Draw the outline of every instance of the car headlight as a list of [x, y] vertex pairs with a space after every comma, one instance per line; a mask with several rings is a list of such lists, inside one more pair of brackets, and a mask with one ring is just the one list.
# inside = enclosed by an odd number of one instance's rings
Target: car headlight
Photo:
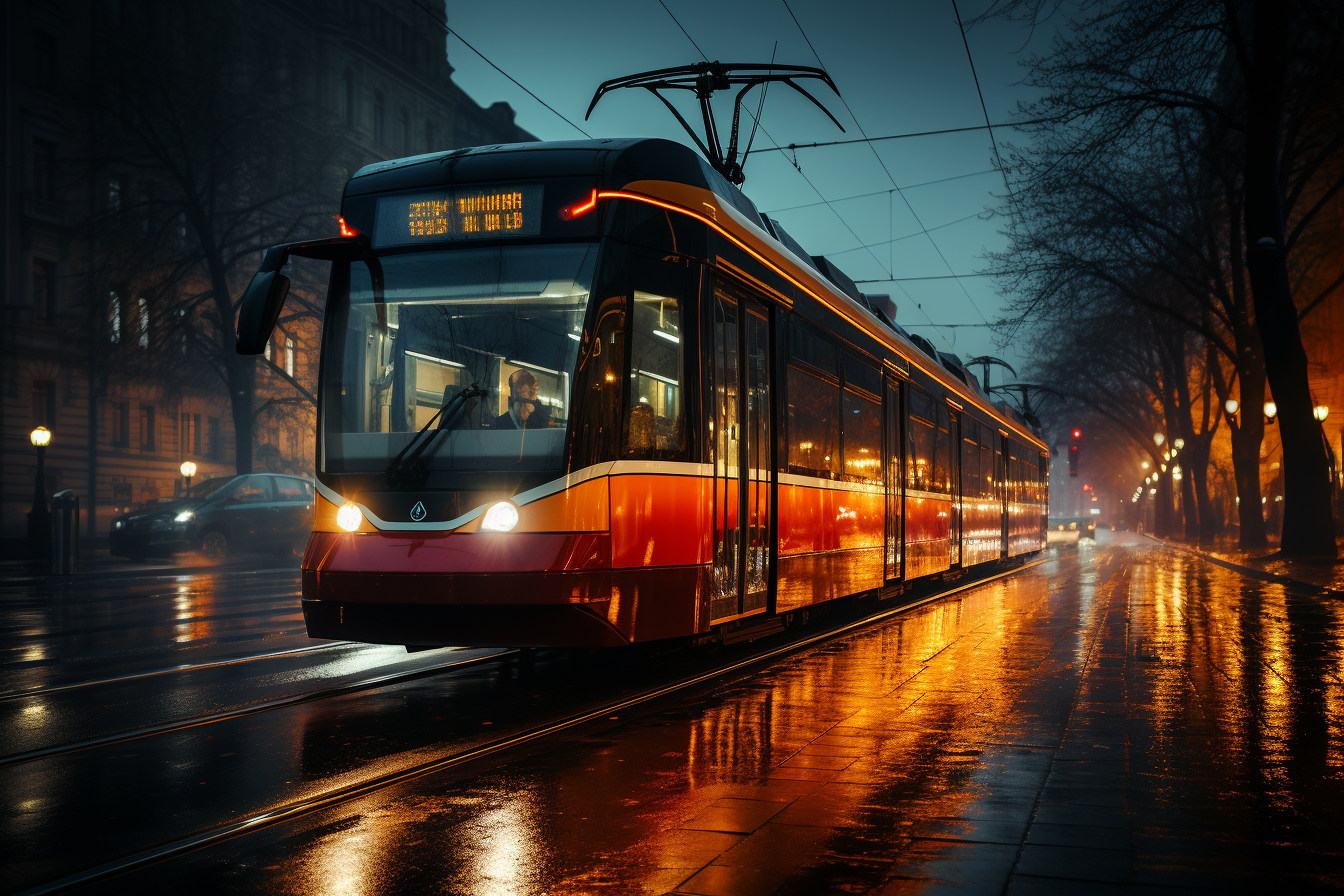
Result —
[[488, 508], [481, 524], [481, 529], [488, 531], [503, 532], [511, 531], [518, 524], [519, 516], [517, 507], [509, 501], [501, 501]]
[[115, 520], [113, 523], [113, 529], [121, 529], [123, 526], [123, 520]]
[[337, 524], [343, 529], [349, 532], [354, 532], [359, 528], [363, 520], [363, 515], [359, 507], [350, 502], [346, 502], [337, 510]]
[[191, 510], [184, 510], [175, 515], [175, 522], [180, 523], [186, 522], [193, 518], [195, 512]]

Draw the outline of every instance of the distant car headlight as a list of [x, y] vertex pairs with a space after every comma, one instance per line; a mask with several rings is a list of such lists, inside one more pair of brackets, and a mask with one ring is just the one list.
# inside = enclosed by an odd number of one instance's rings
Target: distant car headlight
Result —
[[123, 526], [123, 520], [115, 520], [113, 523], [113, 529], [121, 529]]
[[518, 524], [519, 516], [517, 507], [510, 502], [504, 501], [495, 504], [488, 508], [481, 524], [481, 529], [488, 531], [503, 532], [511, 531]]
[[174, 519], [176, 523], [183, 523], [188, 521], [194, 517], [194, 511], [190, 510], [183, 510], [176, 515]]
[[360, 508], [350, 502], [346, 502], [337, 510], [337, 524], [343, 529], [349, 532], [355, 532], [360, 526], [364, 518]]

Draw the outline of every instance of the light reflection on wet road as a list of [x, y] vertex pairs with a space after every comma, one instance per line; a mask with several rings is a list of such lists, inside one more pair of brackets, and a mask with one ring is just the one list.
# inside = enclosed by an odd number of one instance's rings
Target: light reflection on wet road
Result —
[[[1262, 582], [1138, 540], [1120, 538], [1053, 553], [1049, 563], [923, 607], [735, 680], [475, 766], [413, 782], [108, 882], [104, 889], [301, 893], [719, 893], [932, 892], [949, 887], [1012, 893], [1147, 890], [1182, 887], [1319, 889], [1344, 885], [1344, 603]], [[229, 735], [227, 760], [219, 744], [75, 767], [34, 767], [19, 791], [0, 774], [6, 843], [61, 836], [63, 818], [109, 770], [192, 767], [161, 799], [202, 801], [169, 819], [130, 814], [164, 841], [252, 791], [275, 798], [298, 773], [310, 784], [377, 765], [401, 750], [477, 731], [484, 711], [544, 690], [539, 678], [572, 680], [569, 690], [591, 689], [590, 675], [558, 661], [533, 673], [479, 674], [433, 688], [423, 684], [252, 724]], [[460, 706], [470, 724], [445, 723]], [[426, 726], [428, 740], [407, 734]]]

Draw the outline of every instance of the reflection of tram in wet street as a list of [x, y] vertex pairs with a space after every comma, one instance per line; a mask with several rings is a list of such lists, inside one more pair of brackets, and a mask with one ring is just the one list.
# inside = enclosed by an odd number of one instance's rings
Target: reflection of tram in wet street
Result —
[[239, 350], [260, 350], [284, 298], [280, 269], [289, 253], [333, 260], [323, 348], [314, 529], [304, 562], [304, 614], [311, 636], [400, 644], [614, 645], [779, 625], [778, 618], [854, 594], [896, 595], [915, 580], [988, 564], [1011, 563], [1045, 546], [1045, 445], [1006, 404], [992, 402], [959, 362], [896, 326], [890, 301], [865, 295], [825, 258], [811, 256], [711, 166], [679, 144], [652, 139], [530, 144], [440, 153], [369, 166], [352, 177], [343, 199], [343, 238], [270, 250], [240, 319]]

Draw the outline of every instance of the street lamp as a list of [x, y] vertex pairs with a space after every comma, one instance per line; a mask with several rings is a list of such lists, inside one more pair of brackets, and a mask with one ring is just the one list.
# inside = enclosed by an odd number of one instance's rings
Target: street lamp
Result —
[[1271, 401], [1265, 401], [1263, 408], [1264, 414], [1267, 422], [1273, 422], [1277, 414], [1277, 406], [1275, 402]]
[[30, 441], [36, 450], [37, 460], [33, 503], [28, 516], [28, 551], [30, 559], [37, 560], [47, 559], [50, 551], [51, 529], [50, 514], [46, 503], [44, 465], [45, 451], [53, 435], [47, 427], [40, 425], [30, 432]]
[[1182, 438], [1178, 438], [1173, 441], [1173, 445], [1175, 450], [1182, 450], [1185, 446], [1185, 440]]
[[1329, 410], [1328, 406], [1318, 405], [1313, 408], [1313, 415], [1316, 420], [1323, 423], [1328, 416]]
[[1164, 443], [1166, 439], [1165, 435], [1159, 432], [1153, 435], [1153, 440], [1156, 446], [1160, 447]]
[[189, 498], [192, 477], [194, 476], [197, 470], [197, 465], [193, 462], [188, 460], [183, 462], [180, 466], [180, 471], [185, 479], [185, 493]]
[[1236, 415], [1240, 407], [1239, 402], [1235, 399], [1231, 399], [1229, 398], [1224, 405], [1226, 412], [1230, 415]]

